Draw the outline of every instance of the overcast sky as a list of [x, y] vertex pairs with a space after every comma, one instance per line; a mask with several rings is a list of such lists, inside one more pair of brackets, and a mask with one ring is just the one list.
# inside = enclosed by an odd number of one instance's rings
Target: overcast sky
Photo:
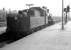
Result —
[[[62, 0], [0, 0], [0, 9], [5, 8], [7, 11], [9, 9], [14, 10], [18, 10], [28, 8], [26, 5], [27, 4], [35, 4], [32, 6], [48, 6], [46, 7], [50, 10], [50, 14], [51, 13], [55, 16], [61, 16], [62, 9], [61, 11], [62, 7]], [[71, 4], [71, 1], [69, 0], [64, 0], [64, 7], [66, 7], [66, 6]]]

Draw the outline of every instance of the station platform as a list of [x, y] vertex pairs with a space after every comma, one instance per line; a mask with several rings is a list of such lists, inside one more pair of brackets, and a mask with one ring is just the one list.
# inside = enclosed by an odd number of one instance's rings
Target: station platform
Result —
[[68, 21], [68, 23], [64, 25], [64, 30], [61, 30], [61, 23], [56, 23], [58, 24], [53, 25], [41, 30], [31, 34], [32, 35], [29, 35], [17, 41], [10, 44], [5, 44], [5, 46], [1, 48], [0, 49], [1, 50], [71, 50], [71, 21]]

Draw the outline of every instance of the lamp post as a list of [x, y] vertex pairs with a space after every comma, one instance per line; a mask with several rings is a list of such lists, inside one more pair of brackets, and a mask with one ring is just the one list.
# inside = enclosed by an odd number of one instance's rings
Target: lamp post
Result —
[[63, 18], [64, 14], [64, 7], [63, 3], [64, 5], [64, 0], [62, 0], [62, 30], [64, 30]]

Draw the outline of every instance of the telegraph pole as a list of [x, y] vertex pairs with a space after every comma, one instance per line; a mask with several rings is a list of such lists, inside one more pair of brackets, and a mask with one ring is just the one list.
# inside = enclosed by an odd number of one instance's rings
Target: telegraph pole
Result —
[[[34, 5], [35, 4], [27, 4], [25, 5], [29, 7], [30, 10], [30, 7]], [[28, 13], [28, 10], [27, 11]]]
[[25, 5], [29, 7], [29, 8], [35, 4], [27, 4]]
[[64, 30], [64, 25], [63, 21], [64, 11], [64, 7], [63, 3], [64, 5], [64, 0], [62, 0], [62, 30]]

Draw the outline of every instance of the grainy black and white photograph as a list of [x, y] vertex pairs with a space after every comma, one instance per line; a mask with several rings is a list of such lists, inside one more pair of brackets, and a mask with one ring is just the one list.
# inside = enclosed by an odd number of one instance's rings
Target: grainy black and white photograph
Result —
[[0, 50], [71, 50], [71, 0], [0, 0]]

